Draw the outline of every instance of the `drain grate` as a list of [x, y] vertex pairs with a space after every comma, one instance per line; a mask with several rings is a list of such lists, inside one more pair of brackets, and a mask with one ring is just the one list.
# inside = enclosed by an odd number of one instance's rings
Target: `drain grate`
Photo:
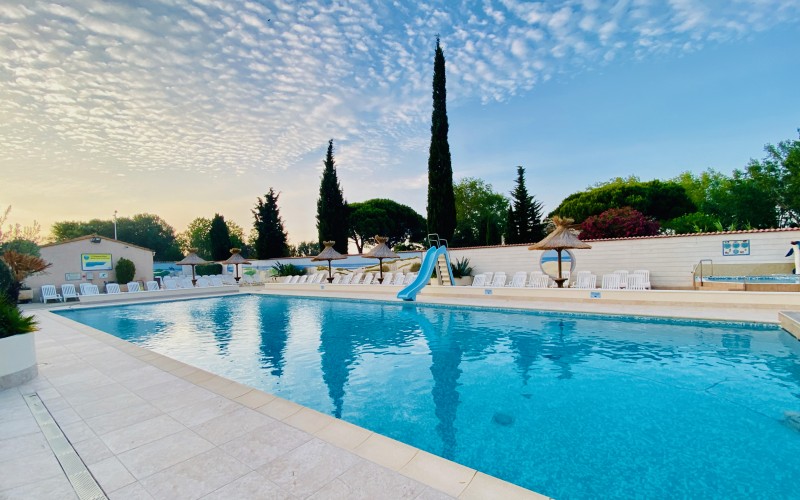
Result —
[[24, 398], [72, 486], [80, 500], [107, 500], [106, 496], [87, 468], [65, 436], [37, 394], [26, 394]]

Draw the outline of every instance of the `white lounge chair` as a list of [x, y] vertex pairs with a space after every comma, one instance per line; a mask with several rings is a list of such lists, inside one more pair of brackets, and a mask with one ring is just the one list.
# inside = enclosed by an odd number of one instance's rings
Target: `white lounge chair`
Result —
[[512, 278], [511, 283], [507, 286], [517, 288], [525, 286], [527, 278], [527, 272], [522, 271], [520, 272], [516, 272]]
[[185, 277], [180, 280], [180, 287], [186, 289], [190, 289], [195, 288], [195, 284], [193, 283], [191, 278], [187, 277]]
[[419, 273], [413, 272], [407, 274], [403, 282], [403, 285], [408, 285], [412, 283], [416, 278], [418, 274]]
[[304, 284], [308, 282], [309, 276], [307, 275], [303, 275], [298, 279], [297, 284]]
[[485, 272], [484, 274], [486, 278], [485, 279], [485, 286], [489, 286], [492, 282], [494, 273], [492, 272]]
[[333, 277], [333, 281], [332, 279], [331, 284], [339, 284], [342, 279], [342, 275], [340, 274], [335, 274]]
[[364, 274], [360, 272], [354, 275], [349, 283], [355, 285], [360, 283], [363, 278]]
[[620, 278], [619, 274], [613, 273], [611, 274], [607, 274], [603, 275], [601, 284], [601, 288], [607, 290], [620, 289], [620, 284], [619, 282]]
[[646, 290], [645, 275], [636, 273], [632, 273], [627, 276], [626, 290]]
[[352, 273], [348, 273], [343, 276], [339, 282], [339, 284], [346, 285], [350, 284], [352, 280], [353, 276], [353, 274]]
[[382, 285], [391, 285], [394, 278], [394, 273], [388, 272], [390, 273], [384, 273], [383, 278]]
[[99, 295], [99, 286], [89, 283], [80, 283], [80, 295], [83, 296]]
[[54, 300], [60, 302], [64, 302], [63, 297], [59, 294], [57, 292], [55, 285], [43, 285], [41, 289], [42, 298], [42, 302], [46, 303], [50, 300]]
[[504, 287], [506, 284], [506, 280], [507, 280], [505, 272], [495, 272], [490, 285], [490, 287]]
[[137, 282], [129, 282], [128, 284], [127, 282], [127, 287], [128, 293], [140, 292], [141, 290], [140, 284]]
[[402, 285], [404, 281], [405, 277], [405, 276], [402, 272], [395, 274], [391, 284], [398, 286]]
[[485, 287], [486, 281], [486, 274], [479, 274], [474, 277], [474, 278], [471, 286], [476, 287]]
[[214, 275], [209, 278], [210, 284], [213, 287], [219, 287], [224, 286], [223, 280], [221, 276], [219, 275]]
[[147, 292], [148, 291], [160, 291], [160, 287], [157, 281], [147, 281], [145, 284]]
[[364, 277], [361, 284], [364, 285], [369, 285], [373, 283], [374, 277], [375, 276], [373, 273], [369, 272]]
[[204, 277], [200, 276], [202, 277], [197, 278], [196, 283], [196, 287], [201, 288], [205, 288], [210, 287], [210, 282], [208, 278]]
[[648, 270], [636, 270], [632, 273], [634, 274], [638, 274], [643, 276], [644, 285], [646, 289], [651, 289], [650, 278], [650, 271]]
[[166, 290], [177, 290], [179, 287], [179, 281], [173, 278], [168, 278], [170, 279], [164, 278], [166, 279], [163, 279], [164, 286]]
[[74, 284], [61, 284], [61, 293], [64, 303], [70, 299], [80, 300], [80, 296], [76, 291]]
[[619, 277], [619, 288], [626, 288], [627, 284], [628, 272], [627, 270], [617, 270], [613, 272], [613, 274], [617, 274]]
[[576, 281], [573, 288], [580, 289], [595, 289], [596, 287], [597, 276], [589, 272], [581, 272], [576, 275]]
[[105, 285], [106, 289], [106, 294], [120, 294], [121, 292], [119, 284], [113, 283], [108, 283]]
[[550, 279], [549, 275], [542, 274], [535, 277], [528, 285], [531, 288], [540, 288], [538, 289], [548, 288], [550, 284]]

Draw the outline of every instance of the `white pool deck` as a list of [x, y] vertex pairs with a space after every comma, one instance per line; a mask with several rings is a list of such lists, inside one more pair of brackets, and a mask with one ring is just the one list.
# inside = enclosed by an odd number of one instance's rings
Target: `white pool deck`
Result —
[[[35, 335], [40, 376], [25, 385], [0, 392], [0, 499], [57, 499], [78, 498], [26, 403], [22, 395], [36, 393], [109, 499], [131, 499], [390, 498], [427, 499], [450, 498], [545, 498], [537, 494], [348, 423], [166, 357], [48, 312], [48, 308], [38, 305], [27, 309], [38, 316], [40, 331]], [[788, 299], [780, 297], [769, 304], [759, 300], [735, 300], [728, 306], [718, 300], [649, 300], [646, 291], [636, 299], [590, 301], [578, 299], [520, 296], [464, 296], [442, 290], [419, 296], [420, 302], [429, 302], [635, 315], [650, 315], [777, 323]], [[291, 286], [242, 289], [246, 292], [394, 300], [397, 287], [369, 290], [296, 287]]]

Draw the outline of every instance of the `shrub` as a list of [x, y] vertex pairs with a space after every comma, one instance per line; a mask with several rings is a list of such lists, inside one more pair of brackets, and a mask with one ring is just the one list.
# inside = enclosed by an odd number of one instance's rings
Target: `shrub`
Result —
[[0, 260], [0, 299], [10, 297], [12, 290], [13, 286], [15, 282], [12, 270], [1, 258]]
[[130, 260], [122, 257], [117, 261], [116, 268], [116, 278], [118, 283], [127, 283], [132, 281], [135, 275], [135, 264]]
[[660, 227], [659, 223], [655, 220], [630, 207], [610, 209], [596, 216], [589, 217], [582, 223], [580, 236], [582, 240], [590, 239], [619, 238], [641, 236], [650, 236], [658, 234]]
[[36, 330], [36, 319], [32, 316], [27, 316], [23, 315], [19, 308], [6, 297], [0, 297], [0, 338], [4, 338], [16, 335], [32, 332]]
[[197, 275], [215, 275], [222, 274], [222, 265], [217, 263], [211, 264], [204, 264], [195, 266], [195, 271]]
[[305, 274], [305, 270], [291, 263], [287, 264], [282, 264], [278, 262], [271, 267], [273, 271], [275, 276], [281, 277], [286, 276], [303, 275]]
[[470, 276], [473, 270], [469, 263], [469, 259], [467, 258], [456, 259], [455, 263], [451, 263], [451, 270], [454, 278], [461, 278], [466, 276]]
[[21, 238], [18, 238], [7, 242], [0, 246], [0, 254], [4, 253], [9, 250], [36, 257], [40, 257], [40, 250], [38, 245], [33, 241]]
[[421, 263], [417, 262], [416, 262], [412, 264], [409, 269], [409, 272], [417, 272], [419, 271], [421, 267]]
[[39, 257], [33, 255], [21, 253], [14, 250], [6, 250], [0, 258], [10, 270], [12, 278], [11, 285], [5, 288], [5, 294], [13, 305], [17, 303], [20, 289], [24, 280], [34, 274], [42, 272], [51, 265]]

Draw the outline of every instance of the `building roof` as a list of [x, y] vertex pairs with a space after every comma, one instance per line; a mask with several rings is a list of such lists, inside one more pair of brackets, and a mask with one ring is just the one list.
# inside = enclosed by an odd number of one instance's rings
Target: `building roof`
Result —
[[130, 247], [136, 248], [150, 252], [154, 251], [151, 249], [127, 242], [95, 234], [92, 234], [68, 240], [41, 245], [40, 248], [44, 248], [53, 247], [70, 243], [72, 243], [97, 237], [105, 240]]

